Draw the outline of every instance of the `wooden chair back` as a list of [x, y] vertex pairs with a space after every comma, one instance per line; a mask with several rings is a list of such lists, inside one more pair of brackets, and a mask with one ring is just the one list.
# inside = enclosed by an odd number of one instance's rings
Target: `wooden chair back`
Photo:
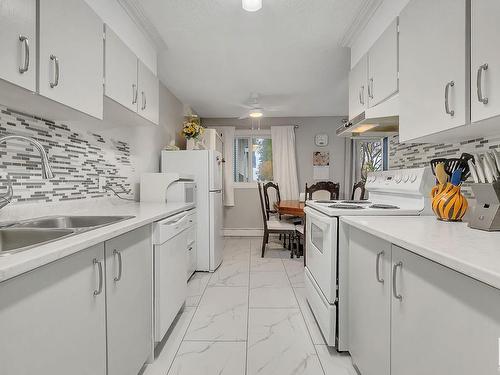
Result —
[[[278, 185], [272, 182], [268, 182], [264, 184], [263, 185], [264, 203], [266, 212], [267, 220], [269, 220], [270, 216], [270, 214], [276, 214], [277, 212], [274, 208], [272, 204], [276, 202], [281, 202], [279, 187]], [[275, 197], [276, 198], [272, 203], [271, 201], [269, 193], [269, 189], [274, 189]]]
[[259, 197], [262, 215], [263, 216], [264, 230], [266, 233], [267, 231], [267, 222], [268, 218], [266, 212], [263, 196], [263, 194], [262, 187], [260, 182], [257, 183], [258, 187]]
[[[364, 200], [365, 198], [365, 182], [363, 181], [358, 181], [360, 182], [355, 183], [353, 187], [351, 198], [353, 200]], [[359, 194], [359, 198], [356, 197], [356, 192], [358, 189], [360, 190]]]
[[330, 193], [330, 199], [335, 200], [339, 199], [340, 184], [330, 181], [321, 181], [309, 186], [306, 184], [305, 190], [306, 200], [313, 200], [312, 196], [314, 192], [321, 191], [326, 191]]

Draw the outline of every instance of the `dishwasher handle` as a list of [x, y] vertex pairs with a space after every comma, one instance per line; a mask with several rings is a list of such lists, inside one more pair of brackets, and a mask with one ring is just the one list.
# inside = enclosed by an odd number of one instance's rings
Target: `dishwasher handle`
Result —
[[155, 223], [153, 232], [154, 244], [161, 244], [188, 228], [189, 226], [193, 225], [192, 222], [193, 221], [192, 212], [183, 212]]

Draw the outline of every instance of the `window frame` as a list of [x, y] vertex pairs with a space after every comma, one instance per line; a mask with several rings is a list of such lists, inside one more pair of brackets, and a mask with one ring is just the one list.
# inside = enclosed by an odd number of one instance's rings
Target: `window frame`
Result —
[[[248, 139], [250, 148], [253, 144], [253, 138], [260, 138], [271, 139], [272, 143], [271, 133], [270, 129], [257, 129], [253, 130], [249, 129], [236, 129], [234, 137], [234, 142], [238, 139]], [[251, 177], [252, 181], [244, 182], [238, 182], [234, 181], [234, 170], [233, 172], [233, 187], [243, 189], [253, 188], [257, 188], [257, 182], [269, 182], [267, 181], [253, 181], [253, 172], [250, 177]], [[249, 156], [248, 165], [249, 171], [253, 171], [252, 161], [253, 159], [253, 154]], [[234, 143], [233, 145], [233, 151], [232, 155], [234, 168], [236, 167], [236, 163], [234, 149]]]

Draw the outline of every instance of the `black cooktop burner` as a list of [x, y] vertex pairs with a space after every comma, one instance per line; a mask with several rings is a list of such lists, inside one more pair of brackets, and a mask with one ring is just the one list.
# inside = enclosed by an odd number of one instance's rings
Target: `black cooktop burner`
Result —
[[344, 203], [361, 204], [370, 204], [371, 202], [367, 200], [344, 200], [339, 203]]
[[352, 209], [350, 210], [357, 209], [363, 209], [364, 207], [358, 205], [352, 204], [346, 204], [338, 203], [340, 204], [335, 204], [328, 206], [329, 208], [338, 209]]
[[368, 207], [376, 209], [400, 209], [400, 207], [394, 205], [384, 204], [374, 204]]

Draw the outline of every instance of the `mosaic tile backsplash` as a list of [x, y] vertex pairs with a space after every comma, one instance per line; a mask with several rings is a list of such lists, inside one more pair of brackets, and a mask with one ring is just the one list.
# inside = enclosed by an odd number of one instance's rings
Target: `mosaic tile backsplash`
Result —
[[13, 184], [14, 198], [11, 202], [49, 202], [99, 198], [113, 194], [98, 190], [98, 176], [104, 176], [106, 185], [119, 192], [131, 190], [130, 178], [134, 173], [134, 166], [131, 160], [130, 146], [126, 142], [106, 138], [98, 134], [90, 132], [84, 134], [74, 131], [68, 126], [62, 123], [41, 119], [15, 112], [0, 106], [0, 135], [17, 134], [34, 138], [45, 147], [55, 176], [54, 180], [42, 180], [41, 175], [40, 157], [31, 144], [22, 141], [12, 140], [0, 145], [0, 175], [1, 193], [5, 192], [6, 181], [9, 174]]
[[[410, 168], [417, 167], [429, 166], [430, 160], [440, 157], [459, 157], [463, 152], [472, 153], [483, 153], [489, 150], [494, 149], [500, 150], [500, 137], [488, 138], [479, 138], [462, 141], [454, 143], [426, 144], [408, 144], [400, 143], [397, 134], [389, 139], [389, 163], [390, 169]], [[472, 194], [467, 184], [473, 181], [471, 180], [464, 184], [464, 192], [469, 198]]]

